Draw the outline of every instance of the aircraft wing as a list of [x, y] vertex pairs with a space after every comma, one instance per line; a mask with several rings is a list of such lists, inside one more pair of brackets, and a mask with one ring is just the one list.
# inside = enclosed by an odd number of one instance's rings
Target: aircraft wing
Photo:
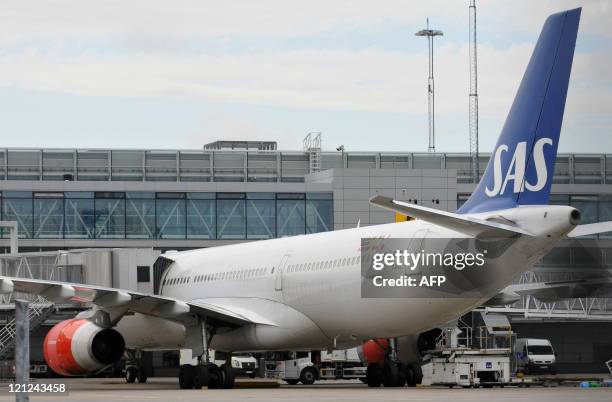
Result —
[[379, 195], [371, 198], [370, 203], [391, 211], [397, 212], [417, 219], [421, 219], [428, 222], [454, 230], [462, 232], [479, 233], [484, 231], [497, 233], [505, 236], [528, 235], [531, 234], [517, 227], [498, 222], [484, 220], [468, 216], [416, 205], [403, 202]]
[[127, 290], [80, 284], [42, 280], [0, 276], [0, 293], [18, 292], [42, 296], [52, 302], [70, 302], [91, 303], [102, 308], [125, 308], [130, 311], [177, 321], [181, 321], [191, 314], [196, 314], [207, 319], [208, 321], [235, 327], [256, 323], [251, 317], [246, 317], [225, 307], [221, 307], [210, 304], [191, 303], [169, 297]]

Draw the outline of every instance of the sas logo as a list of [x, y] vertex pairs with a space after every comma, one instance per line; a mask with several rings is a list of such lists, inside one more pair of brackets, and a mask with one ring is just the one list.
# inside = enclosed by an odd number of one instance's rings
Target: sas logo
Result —
[[546, 162], [544, 155], [544, 145], [553, 145], [552, 139], [548, 138], [540, 138], [535, 144], [533, 148], [533, 159], [535, 164], [536, 176], [536, 183], [529, 183], [527, 179], [523, 180], [527, 164], [526, 155], [526, 142], [518, 142], [514, 154], [505, 174], [503, 175], [501, 162], [502, 154], [509, 151], [506, 144], [499, 145], [495, 152], [493, 162], [493, 188], [485, 187], [485, 192], [487, 196], [492, 197], [499, 195], [503, 195], [507, 188], [508, 182], [513, 181], [512, 193], [517, 193], [522, 192], [526, 189], [533, 192], [540, 191], [546, 184], [548, 177]]

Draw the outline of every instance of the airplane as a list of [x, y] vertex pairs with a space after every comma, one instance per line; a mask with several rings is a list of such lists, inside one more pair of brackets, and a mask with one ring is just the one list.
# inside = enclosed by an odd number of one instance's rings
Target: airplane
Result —
[[[157, 294], [79, 284], [0, 276], [0, 291], [36, 294], [55, 302], [70, 300], [92, 304], [93, 308], [58, 324], [46, 335], [43, 348], [46, 362], [58, 374], [69, 376], [85, 375], [97, 372], [119, 360], [126, 350], [191, 350], [179, 368], [179, 388], [232, 388], [235, 383], [230, 364], [214, 365], [207, 356], [208, 348], [228, 352], [291, 350], [315, 350], [352, 347], [383, 338], [389, 347], [361, 349], [368, 362], [366, 383], [370, 386], [415, 386], [421, 379], [418, 351], [423, 344], [431, 343], [432, 329], [481, 305], [496, 295], [543, 256], [562, 238], [609, 231], [611, 222], [580, 226], [580, 211], [570, 206], [548, 205], [581, 8], [553, 14], [546, 20], [484, 175], [471, 196], [455, 213], [448, 212], [378, 196], [369, 201], [375, 205], [416, 219], [408, 221], [163, 254], [156, 264], [164, 268]], [[431, 239], [446, 238], [486, 240], [493, 237], [511, 239], [510, 245], [502, 250], [491, 269], [495, 270], [477, 294], [441, 296], [432, 288], [430, 297], [411, 297], [411, 289], [403, 289], [402, 297], [384, 298], [362, 297], [362, 250], [361, 239]]]

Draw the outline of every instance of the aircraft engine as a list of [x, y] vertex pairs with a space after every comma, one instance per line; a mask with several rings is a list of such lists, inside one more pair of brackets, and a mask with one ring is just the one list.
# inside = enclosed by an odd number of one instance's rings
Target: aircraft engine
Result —
[[442, 331], [440, 328], [435, 328], [417, 335], [401, 337], [397, 339], [397, 350], [398, 358], [403, 362], [420, 362], [424, 352], [435, 348], [436, 344], [436, 340]]
[[77, 376], [93, 373], [119, 360], [123, 355], [125, 347], [125, 342], [121, 334], [114, 329], [101, 327], [86, 319], [80, 319], [76, 318], [63, 321], [54, 326], [45, 337], [43, 344], [43, 351], [46, 362], [52, 368], [55, 373], [66, 376]]
[[[441, 333], [441, 329], [435, 328], [417, 335], [399, 337], [396, 343], [398, 359], [402, 362], [420, 362], [423, 352], [436, 348], [436, 340]], [[357, 350], [362, 363], [366, 365], [372, 363], [378, 363], [383, 366], [385, 358], [388, 353], [389, 343], [387, 339], [377, 339], [364, 342]]]
[[365, 342], [360, 346], [357, 349], [358, 354], [361, 361], [365, 366], [372, 363], [377, 363], [382, 366], [384, 363], [385, 358], [387, 354], [387, 350], [389, 346], [389, 343], [387, 339], [377, 339], [375, 340], [369, 340]]

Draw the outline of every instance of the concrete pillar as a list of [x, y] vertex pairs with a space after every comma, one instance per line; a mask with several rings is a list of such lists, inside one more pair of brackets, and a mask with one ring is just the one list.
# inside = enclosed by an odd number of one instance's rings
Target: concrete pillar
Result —
[[18, 223], [15, 221], [0, 221], [0, 228], [9, 228], [10, 232], [10, 255], [14, 255], [18, 254]]

